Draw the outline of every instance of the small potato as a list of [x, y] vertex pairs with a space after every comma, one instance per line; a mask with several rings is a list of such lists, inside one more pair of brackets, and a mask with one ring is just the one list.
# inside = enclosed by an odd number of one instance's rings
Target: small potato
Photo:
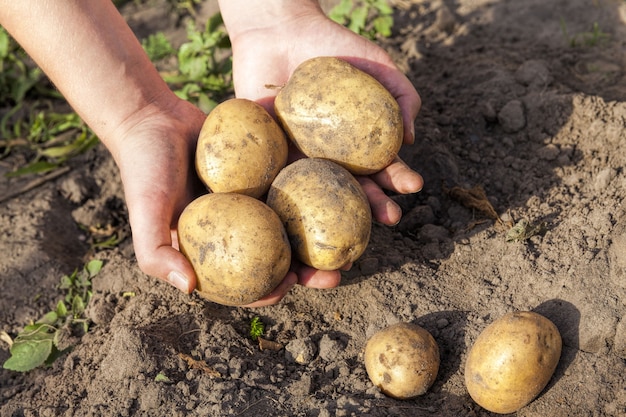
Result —
[[491, 324], [480, 334], [469, 352], [465, 368], [465, 383], [471, 397], [482, 407], [491, 412], [505, 414], [517, 411], [532, 401], [545, 387], [554, 373], [560, 357], [562, 344], [561, 337], [557, 328], [550, 320], [534, 312], [513, 312], [505, 315]]
[[291, 250], [284, 227], [275, 212], [262, 202], [249, 196], [233, 193], [214, 193], [202, 196], [191, 202], [184, 210], [180, 217], [178, 225], [178, 236], [181, 252], [188, 258], [197, 275], [197, 290], [200, 295], [214, 302], [225, 305], [238, 306], [249, 304], [266, 296], [282, 281], [289, 269], [291, 258]]
[[372, 217], [367, 198], [359, 183], [348, 171], [331, 161], [313, 158], [304, 158], [286, 166], [278, 175], [270, 187], [266, 202], [278, 214], [286, 228], [295, 256], [302, 262], [320, 270], [335, 270], [358, 259], [366, 249], [370, 237]]
[[401, 112], [398, 103], [385, 87], [374, 78], [341, 59], [333, 57], [317, 57], [306, 61], [298, 66], [285, 86], [279, 91], [274, 104], [277, 117], [290, 138], [306, 156], [329, 159], [343, 166], [354, 174], [365, 175], [380, 171], [393, 161], [401, 147], [404, 133]]
[[439, 349], [437, 343], [429, 332], [418, 325], [407, 323], [398, 323], [382, 330], [373, 335], [366, 344], [364, 358], [366, 370], [370, 379], [384, 394], [397, 399], [409, 399], [425, 394], [434, 382], [438, 373], [440, 362]]
[[261, 105], [246, 99], [231, 99], [221, 103], [210, 112], [203, 125], [198, 139], [196, 153], [196, 170], [200, 178], [212, 192], [235, 192], [258, 198], [265, 194], [276, 175], [286, 165], [288, 150], [287, 138], [279, 125]]

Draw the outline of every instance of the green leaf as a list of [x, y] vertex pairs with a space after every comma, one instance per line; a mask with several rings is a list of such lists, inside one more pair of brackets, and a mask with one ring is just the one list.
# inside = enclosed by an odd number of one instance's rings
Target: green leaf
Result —
[[0, 58], [4, 59], [8, 57], [10, 48], [10, 41], [11, 39], [8, 33], [4, 28], [0, 27]]
[[63, 300], [60, 300], [57, 304], [56, 310], [56, 314], [61, 318], [65, 318], [67, 316], [68, 312], [67, 307]]
[[387, 2], [387, 0], [376, 0], [373, 2], [373, 6], [378, 10], [380, 14], [385, 15], [389, 15], [393, 14], [393, 9]]
[[61, 282], [59, 286], [60, 289], [67, 289], [71, 288], [74, 284], [75, 276], [77, 271], [73, 271], [75, 272], [71, 275], [72, 276], [66, 275], [61, 278]]
[[356, 33], [361, 33], [365, 27], [367, 21], [368, 13], [368, 6], [363, 6], [355, 9], [352, 14], [350, 23], [348, 27], [351, 30]]
[[391, 36], [391, 29], [393, 26], [393, 17], [389, 16], [380, 16], [373, 20], [374, 27], [376, 32], [385, 37]]
[[154, 381], [157, 382], [163, 382], [168, 383], [172, 381], [162, 372], [160, 372], [155, 376]]
[[89, 261], [85, 268], [88, 272], [89, 273], [89, 277], [92, 278], [97, 275], [100, 271], [103, 265], [103, 261], [101, 260], [94, 259], [94, 260]]
[[40, 155], [49, 158], [53, 158], [66, 159], [76, 153], [80, 148], [80, 144], [75, 142], [70, 144], [66, 145], [47, 148], [40, 150]]
[[214, 100], [210, 98], [207, 94], [201, 93], [198, 97], [198, 107], [206, 114], [210, 113], [217, 105], [218, 103]]
[[206, 24], [206, 32], [209, 33], [216, 32], [223, 24], [223, 19], [221, 14], [220, 13], [216, 13], [209, 18]]
[[75, 295], [72, 301], [72, 312], [74, 316], [74, 317], [78, 317], [84, 313], [85, 307], [84, 301], [80, 295]]
[[23, 333], [18, 335], [10, 349], [11, 357], [2, 365], [6, 369], [22, 372], [31, 370], [45, 363], [52, 351], [54, 334], [48, 332], [49, 326], [43, 324], [26, 326]]
[[55, 310], [47, 313], [35, 323], [39, 324], [47, 324], [52, 326], [56, 325], [57, 322], [59, 317]]
[[341, 2], [332, 8], [329, 13], [329, 17], [336, 22], [343, 25], [347, 23], [350, 13], [354, 5], [352, 0], [341, 0]]
[[4, 174], [8, 177], [16, 177], [29, 174], [45, 173], [53, 170], [59, 167], [60, 164], [46, 161], [36, 161], [14, 171]]

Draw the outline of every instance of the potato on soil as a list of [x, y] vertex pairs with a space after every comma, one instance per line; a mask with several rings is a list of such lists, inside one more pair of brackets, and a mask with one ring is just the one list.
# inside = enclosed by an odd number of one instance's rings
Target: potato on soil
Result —
[[373, 77], [341, 59], [333, 57], [317, 57], [304, 62], [296, 69], [287, 83], [279, 92], [274, 104], [277, 117], [290, 138], [306, 156], [329, 159], [343, 166], [355, 174], [364, 175], [374, 173], [388, 166], [396, 156], [402, 144], [404, 132], [400, 107], [388, 90]]
[[313, 158], [304, 158], [286, 166], [278, 175], [270, 187], [266, 202], [278, 215], [285, 226], [295, 257], [304, 263], [320, 270], [335, 270], [358, 259], [368, 246], [371, 229], [372, 215], [366, 195], [357, 180], [345, 169], [331, 161]]
[[479, 336], [469, 352], [465, 367], [465, 383], [471, 397], [482, 407], [491, 412], [505, 414], [517, 411], [532, 401], [545, 387], [555, 371], [561, 354], [562, 342], [558, 329], [550, 320], [534, 312], [513, 312], [505, 315], [488, 326]]
[[219, 304], [237, 306], [249, 304], [266, 296], [282, 281], [289, 269], [291, 258], [291, 250], [284, 227], [275, 212], [262, 202], [252, 197], [235, 193], [214, 193], [202, 196], [191, 202], [181, 214], [178, 225], [178, 236], [181, 252], [188, 258], [197, 275], [197, 290], [200, 295]]
[[397, 399], [410, 399], [424, 394], [433, 384], [437, 376], [440, 363], [439, 349], [437, 343], [429, 332], [418, 325], [407, 323], [399, 323], [388, 327], [374, 334], [366, 343], [364, 358], [366, 370], [370, 379], [384, 394]]
[[235, 192], [258, 198], [266, 193], [271, 183], [279, 171], [287, 164], [288, 143], [285, 134], [279, 125], [261, 105], [246, 99], [231, 99], [221, 103], [210, 112], [203, 125], [198, 139], [196, 151], [196, 170], [200, 178], [212, 192]]

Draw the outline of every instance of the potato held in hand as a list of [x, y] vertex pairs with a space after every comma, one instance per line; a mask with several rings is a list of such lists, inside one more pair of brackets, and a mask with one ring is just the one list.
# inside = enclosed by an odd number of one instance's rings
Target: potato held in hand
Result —
[[312, 158], [303, 158], [289, 165], [282, 170], [271, 185], [267, 198], [267, 204], [278, 214], [286, 228], [295, 256], [304, 263], [320, 270], [335, 270], [358, 259], [366, 249], [370, 237], [372, 216], [367, 198], [358, 181], [345, 169], [331, 161]]
[[221, 103], [210, 112], [203, 125], [198, 140], [196, 152], [196, 171], [203, 182], [212, 192], [236, 192], [257, 198], [265, 194], [276, 175], [286, 165], [288, 149], [287, 138], [280, 127], [261, 105], [246, 99], [231, 99]]
[[291, 251], [285, 230], [278, 216], [266, 205], [260, 201], [251, 197], [234, 193], [214, 193], [199, 197], [188, 205], [180, 216], [178, 227], [178, 236], [181, 252], [188, 258], [197, 275], [197, 289], [200, 295], [219, 304], [235, 306], [245, 305], [258, 300], [269, 294], [284, 278], [290, 267]]
[[371, 381], [385, 394], [397, 399], [410, 399], [424, 394], [434, 382], [438, 373], [440, 362], [439, 349], [437, 343], [429, 332], [418, 325], [407, 323], [398, 323], [382, 330], [373, 335], [366, 344], [364, 358], [366, 370]]
[[557, 328], [550, 320], [534, 312], [516, 312], [510, 313], [495, 321], [480, 334], [469, 353], [465, 368], [465, 381], [469, 394], [480, 406], [492, 412], [504, 414], [515, 412], [529, 403], [545, 388], [555, 370], [561, 354], [562, 340]]
[[306, 156], [329, 159], [345, 167], [354, 174], [365, 175], [380, 171], [391, 163], [400, 149], [403, 139], [403, 125], [400, 107], [388, 90], [374, 78], [343, 60], [332, 57], [317, 57], [304, 62], [295, 70], [287, 84], [281, 89], [275, 100], [275, 112], [288, 135], [297, 146]]

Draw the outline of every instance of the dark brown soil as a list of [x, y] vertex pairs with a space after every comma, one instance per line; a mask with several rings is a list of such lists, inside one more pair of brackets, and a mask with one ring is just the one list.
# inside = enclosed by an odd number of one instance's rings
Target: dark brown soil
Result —
[[[626, 127], [626, 2], [614, 0], [457, 0], [397, 0], [394, 35], [382, 43], [414, 82], [425, 103], [416, 125], [418, 144], [402, 151], [402, 157], [425, 177], [425, 189], [416, 195], [395, 197], [406, 212], [397, 227], [375, 225], [368, 249], [336, 290], [294, 289], [279, 305], [252, 310], [220, 306], [182, 293], [142, 273], [136, 265], [130, 237], [116, 248], [94, 254], [106, 263], [94, 281], [94, 296], [88, 312], [94, 324], [73, 350], [49, 367], [22, 374], [0, 369], [0, 416], [491, 416], [472, 401], [464, 386], [464, 363], [470, 346], [487, 324], [509, 311], [534, 310], [553, 320], [561, 332], [565, 347], [552, 381], [536, 400], [516, 413], [520, 416], [626, 416]], [[111, 225], [127, 230], [122, 190], [115, 165], [102, 146], [71, 163], [68, 173], [0, 204], [0, 329], [13, 337], [28, 323], [51, 309], [62, 294], [57, 288], [60, 277], [83, 265], [88, 250], [87, 235], [78, 225]], [[400, 401], [385, 397], [368, 379], [363, 362], [364, 341], [379, 329], [401, 321], [416, 323], [431, 331], [441, 350], [441, 369], [430, 392], [414, 400]], [[130, 9], [127, 16], [137, 31], [168, 30], [180, 39], [181, 30], [159, 9]], [[261, 350], [248, 336], [250, 319], [258, 315], [266, 325], [266, 339], [282, 344], [281, 350]], [[528, 239], [508, 235], [511, 226], [523, 219], [546, 228]], [[473, 204], [464, 191], [480, 186], [499, 219], [483, 205]], [[1, 180], [0, 195], [7, 195], [25, 180]], [[0, 342], [0, 363], [9, 358], [8, 344]], [[607, 37], [591, 35], [594, 23]], [[154, 381], [158, 373], [168, 376], [169, 382]]]

